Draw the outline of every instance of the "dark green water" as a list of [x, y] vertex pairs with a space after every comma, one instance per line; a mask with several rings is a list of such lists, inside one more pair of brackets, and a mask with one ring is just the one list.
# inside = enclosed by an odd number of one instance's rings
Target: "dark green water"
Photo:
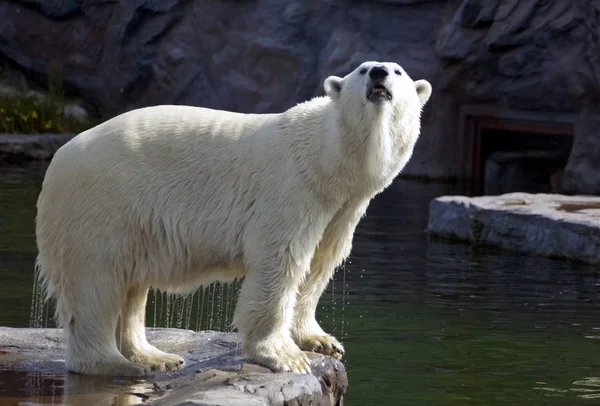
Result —
[[[335, 281], [323, 297], [319, 315], [325, 327], [344, 341], [347, 353], [346, 362], [350, 384], [345, 405], [490, 405], [600, 405], [600, 280], [596, 269], [577, 264], [428, 240], [425, 232], [429, 201], [437, 195], [461, 193], [455, 186], [399, 180], [371, 203], [367, 216], [358, 228], [350, 261], [336, 276]], [[35, 249], [33, 226], [36, 199], [43, 173], [43, 166], [24, 168], [0, 168], [0, 325], [22, 327], [29, 325]], [[152, 302], [149, 307], [148, 322], [195, 328], [200, 300], [197, 295], [193, 301], [170, 302], [170, 311], [166, 312], [164, 299], [156, 301], [156, 318]], [[201, 326], [225, 327], [232, 290], [216, 289], [205, 294]], [[218, 299], [212, 309], [208, 303], [209, 296]]]

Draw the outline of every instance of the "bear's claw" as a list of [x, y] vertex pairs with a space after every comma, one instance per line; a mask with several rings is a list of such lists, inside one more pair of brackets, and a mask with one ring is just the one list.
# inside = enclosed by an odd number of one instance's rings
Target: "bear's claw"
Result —
[[173, 371], [179, 369], [184, 363], [184, 359], [178, 355], [166, 353], [156, 349], [151, 349], [146, 351], [127, 357], [130, 361], [141, 364], [147, 365], [154, 371]]
[[330, 335], [314, 335], [303, 338], [298, 345], [303, 350], [315, 352], [341, 359], [345, 353], [344, 347], [342, 345], [336, 338]]

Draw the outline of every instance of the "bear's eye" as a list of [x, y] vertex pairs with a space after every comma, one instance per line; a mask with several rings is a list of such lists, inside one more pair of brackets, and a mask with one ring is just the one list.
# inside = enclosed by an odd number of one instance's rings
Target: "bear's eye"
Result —
[[393, 72], [397, 75], [401, 75], [401, 71], [398, 69], [397, 69]]
[[362, 68], [359, 72], [359, 74], [363, 75], [366, 74], [368, 69], [366, 68]]

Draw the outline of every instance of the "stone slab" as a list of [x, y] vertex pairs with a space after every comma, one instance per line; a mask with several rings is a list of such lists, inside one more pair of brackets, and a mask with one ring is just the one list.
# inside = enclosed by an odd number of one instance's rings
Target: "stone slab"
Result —
[[590, 196], [571, 196], [552, 194], [511, 193], [497, 196], [468, 197], [464, 196], [445, 196], [434, 199], [430, 204], [428, 230], [430, 235], [467, 241], [473, 244], [491, 245], [515, 251], [550, 257], [562, 258], [589, 263], [600, 263], [600, 197]]
[[308, 352], [311, 362], [312, 374], [273, 373], [266, 368], [244, 362], [241, 356], [239, 336], [235, 333], [207, 332], [173, 329], [147, 329], [148, 340], [162, 350], [177, 353], [185, 358], [185, 367], [179, 371], [158, 373], [153, 377], [146, 379], [83, 376], [66, 372], [64, 364], [64, 354], [65, 348], [62, 329], [24, 329], [0, 327], [0, 405], [4, 402], [19, 404], [69, 404], [168, 405], [242, 405], [246, 406], [285, 405], [313, 405], [317, 406], [343, 405], [343, 397], [347, 387], [347, 378], [344, 366], [338, 359]]
[[76, 134], [66, 133], [60, 134], [0, 134], [0, 161], [7, 161], [11, 162], [29, 160], [50, 160], [59, 148], [77, 135]]

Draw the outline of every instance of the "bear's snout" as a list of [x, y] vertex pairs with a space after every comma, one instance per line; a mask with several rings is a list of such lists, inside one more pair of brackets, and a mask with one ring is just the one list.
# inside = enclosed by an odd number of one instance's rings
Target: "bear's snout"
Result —
[[369, 71], [370, 83], [367, 84], [367, 91], [366, 95], [367, 99], [377, 105], [381, 105], [385, 102], [392, 100], [392, 93], [386, 84], [389, 73], [387, 67], [383, 65], [374, 65]]
[[377, 81], [383, 80], [384, 79], [389, 75], [388, 71], [386, 67], [382, 65], [379, 65], [372, 67], [369, 72], [369, 76], [372, 80]]

